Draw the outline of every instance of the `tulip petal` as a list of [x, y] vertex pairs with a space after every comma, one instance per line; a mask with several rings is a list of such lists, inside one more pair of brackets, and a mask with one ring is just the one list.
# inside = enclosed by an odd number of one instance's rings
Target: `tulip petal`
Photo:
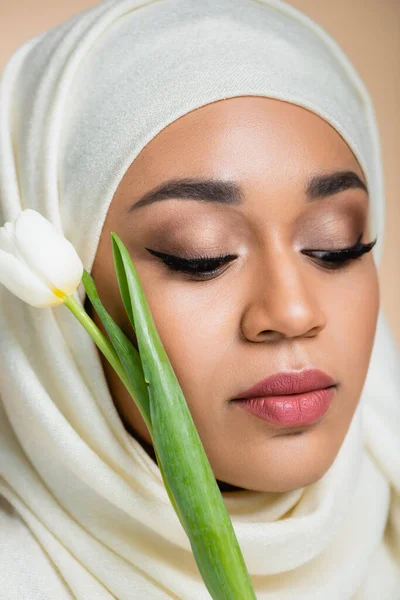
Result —
[[23, 256], [26, 263], [44, 282], [57, 288], [70, 296], [77, 288], [81, 280], [83, 272], [83, 265], [73, 245], [46, 219], [39, 213], [30, 209], [25, 209], [17, 218], [15, 222], [15, 235], [14, 240], [18, 253]]
[[31, 272], [27, 266], [22, 263], [14, 256], [0, 249], [0, 282], [12, 293], [30, 305], [37, 307], [44, 307], [55, 306], [62, 303], [62, 299], [54, 295], [45, 284], [41, 281]]
[[16, 256], [16, 250], [15, 245], [13, 240], [14, 238], [14, 227], [13, 223], [7, 222], [0, 229], [0, 249], [11, 254], [12, 255]]

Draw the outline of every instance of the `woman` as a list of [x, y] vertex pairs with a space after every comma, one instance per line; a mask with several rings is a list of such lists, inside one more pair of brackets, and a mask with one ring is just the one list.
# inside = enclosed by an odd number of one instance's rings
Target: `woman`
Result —
[[[3, 74], [0, 96], [1, 140], [0, 165], [1, 223], [13, 219], [23, 207], [38, 210], [72, 241], [111, 315], [134, 341], [118, 292], [111, 251], [111, 231], [116, 231], [129, 249], [165, 347], [181, 385], [230, 514], [258, 599], [395, 600], [400, 597], [400, 511], [398, 350], [380, 308], [377, 270], [383, 246], [384, 198], [378, 134], [370, 97], [345, 55], [320, 27], [282, 1], [228, 0], [108, 0], [28, 42], [12, 57]], [[2, 582], [3, 598], [202, 599], [209, 598], [185, 534], [168, 499], [144, 422], [127, 392], [77, 321], [64, 307], [39, 310], [17, 301], [2, 285], [0, 309], [2, 378], [0, 385], [3, 513]], [[275, 411], [266, 419], [249, 412], [237, 398], [261, 380], [279, 373], [270, 394], [298, 392], [299, 375], [318, 370], [305, 386], [323, 388], [324, 414]], [[81, 286], [79, 299], [92, 309]]]

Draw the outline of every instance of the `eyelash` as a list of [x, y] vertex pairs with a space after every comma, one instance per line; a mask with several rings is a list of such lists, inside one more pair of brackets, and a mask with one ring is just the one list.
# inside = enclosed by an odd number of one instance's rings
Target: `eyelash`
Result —
[[[193, 258], [183, 258], [155, 251], [149, 248], [145, 248], [149, 253], [161, 259], [164, 264], [171, 270], [185, 273], [189, 275], [205, 278], [210, 276], [215, 275], [219, 272], [219, 266], [237, 258], [237, 255], [221, 255], [213, 257], [205, 255]], [[345, 267], [349, 261], [360, 259], [362, 255], [370, 251], [376, 243], [377, 239], [367, 244], [361, 243], [362, 232], [353, 246], [344, 249], [331, 251], [317, 250], [304, 250], [301, 252], [305, 254], [309, 253], [318, 254], [316, 258], [324, 264], [324, 268], [331, 270], [337, 270]]]

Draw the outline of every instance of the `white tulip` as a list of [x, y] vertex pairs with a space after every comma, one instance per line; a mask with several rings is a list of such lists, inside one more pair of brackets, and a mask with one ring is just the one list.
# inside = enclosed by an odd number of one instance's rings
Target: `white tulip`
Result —
[[83, 272], [83, 265], [73, 245], [46, 219], [38, 212], [27, 208], [21, 212], [13, 222], [7, 222], [0, 229], [0, 281], [10, 291], [22, 300], [35, 307], [47, 307], [59, 305], [76, 290], [82, 278]]

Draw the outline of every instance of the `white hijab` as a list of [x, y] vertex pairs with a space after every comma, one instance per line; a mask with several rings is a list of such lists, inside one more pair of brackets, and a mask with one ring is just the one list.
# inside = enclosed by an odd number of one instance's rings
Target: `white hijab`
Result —
[[[271, 97], [302, 105], [325, 119], [343, 136], [364, 170], [370, 192], [372, 235], [379, 235], [372, 253], [378, 264], [382, 253], [385, 216], [379, 137], [370, 96], [348, 59], [327, 33], [304, 15], [279, 0], [107, 0], [27, 42], [11, 58], [0, 80], [0, 224], [15, 218], [22, 209], [34, 208], [55, 224], [73, 244], [90, 273], [107, 210], [124, 173], [143, 147], [167, 125], [190, 111], [214, 101], [245, 94]], [[0, 560], [2, 600], [184, 599], [203, 600], [209, 597], [192, 554], [190, 544], [168, 499], [158, 467], [123, 426], [109, 392], [97, 350], [90, 337], [65, 307], [39, 309], [28, 306], [0, 286], [0, 492], [13, 508], [3, 502]], [[390, 329], [381, 311], [370, 364], [362, 395], [346, 437], [330, 470], [313, 485], [285, 493], [228, 492], [223, 494], [259, 600], [400, 600], [400, 356]], [[78, 296], [84, 302], [83, 285]]]

